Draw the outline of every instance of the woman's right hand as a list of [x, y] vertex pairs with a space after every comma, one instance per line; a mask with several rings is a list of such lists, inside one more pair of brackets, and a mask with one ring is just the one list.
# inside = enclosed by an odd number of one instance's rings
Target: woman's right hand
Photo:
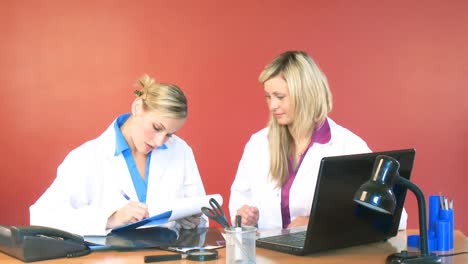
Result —
[[110, 229], [126, 224], [132, 223], [143, 219], [148, 217], [149, 215], [148, 209], [147, 205], [139, 202], [131, 201], [123, 207], [112, 214], [108, 219], [106, 229]]
[[259, 218], [259, 211], [257, 207], [247, 205], [243, 205], [242, 207], [237, 210], [237, 215], [240, 215], [242, 218], [242, 225], [253, 226], [257, 225]]

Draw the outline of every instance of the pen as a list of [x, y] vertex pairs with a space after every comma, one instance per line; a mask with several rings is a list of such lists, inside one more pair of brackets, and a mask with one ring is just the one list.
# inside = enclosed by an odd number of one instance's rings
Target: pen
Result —
[[216, 250], [212, 250], [200, 248], [201, 249], [192, 249], [180, 254], [160, 255], [155, 255], [145, 256], [144, 258], [144, 262], [146, 263], [157, 262], [177, 260], [180, 260], [184, 258], [188, 260], [201, 261], [207, 261], [214, 260], [218, 258], [218, 253]]
[[444, 204], [443, 199], [444, 199], [441, 192], [439, 192], [440, 206], [440, 207], [443, 211], [444, 207]]
[[147, 263], [156, 262], [169, 261], [176, 260], [180, 260], [182, 259], [182, 255], [180, 254], [171, 254], [169, 255], [159, 255], [145, 256], [144, 258], [144, 262]]
[[236, 228], [240, 228], [240, 230], [235, 229], [237, 230], [235, 231], [241, 231], [242, 229], [241, 230], [242, 217], [240, 215], [236, 215], [235, 220], [235, 226]]
[[235, 229], [236, 235], [235, 239], [239, 242], [235, 249], [234, 254], [235, 252], [235, 262], [240, 261], [241, 263], [244, 251], [242, 243], [242, 225], [241, 227], [242, 221], [242, 216], [240, 215], [236, 215], [235, 218]]
[[130, 200], [130, 197], [122, 190], [120, 190], [120, 192], [122, 195], [126, 200]]

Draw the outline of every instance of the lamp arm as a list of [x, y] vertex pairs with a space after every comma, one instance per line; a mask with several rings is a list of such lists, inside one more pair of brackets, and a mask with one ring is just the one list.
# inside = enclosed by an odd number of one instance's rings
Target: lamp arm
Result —
[[400, 176], [396, 177], [396, 183], [405, 187], [409, 189], [413, 192], [416, 197], [418, 203], [419, 215], [419, 221], [420, 243], [421, 256], [429, 256], [428, 243], [426, 223], [426, 207], [424, 195], [419, 187], [408, 180]]

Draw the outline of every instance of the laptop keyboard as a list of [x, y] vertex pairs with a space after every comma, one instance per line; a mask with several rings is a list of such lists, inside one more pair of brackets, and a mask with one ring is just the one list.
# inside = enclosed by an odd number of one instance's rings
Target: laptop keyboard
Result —
[[306, 230], [302, 232], [292, 233], [275, 236], [261, 238], [262, 241], [264, 241], [276, 244], [289, 245], [295, 247], [303, 247], [305, 243], [306, 234]]

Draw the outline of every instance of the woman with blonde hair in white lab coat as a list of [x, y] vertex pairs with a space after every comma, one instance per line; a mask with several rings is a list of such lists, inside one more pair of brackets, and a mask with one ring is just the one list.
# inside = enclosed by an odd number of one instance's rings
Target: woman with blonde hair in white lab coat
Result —
[[[136, 97], [131, 105], [131, 112], [121, 115], [98, 137], [83, 144], [69, 153], [58, 168], [56, 178], [52, 184], [30, 209], [30, 225], [49, 226], [82, 235], [103, 235], [113, 228], [140, 220], [154, 214], [160, 213], [171, 209], [166, 207], [173, 199], [187, 197], [204, 196], [205, 192], [192, 150], [189, 145], [175, 134], [185, 123], [187, 116], [187, 100], [181, 89], [175, 85], [158, 83], [146, 74], [137, 83]], [[187, 229], [207, 224], [198, 215], [177, 221], [179, 225]]]
[[[245, 147], [231, 191], [229, 207], [232, 220], [237, 214], [242, 216], [242, 225], [257, 225], [261, 229], [276, 229], [307, 225], [312, 203], [320, 161], [322, 157], [370, 152], [369, 147], [361, 138], [333, 121], [328, 115], [332, 108], [332, 97], [326, 77], [309, 55], [302, 51], [289, 51], [281, 54], [265, 67], [259, 77], [259, 82], [263, 85], [270, 113], [270, 118], [267, 127], [252, 135]], [[403, 212], [400, 228], [405, 228], [407, 213]]]

